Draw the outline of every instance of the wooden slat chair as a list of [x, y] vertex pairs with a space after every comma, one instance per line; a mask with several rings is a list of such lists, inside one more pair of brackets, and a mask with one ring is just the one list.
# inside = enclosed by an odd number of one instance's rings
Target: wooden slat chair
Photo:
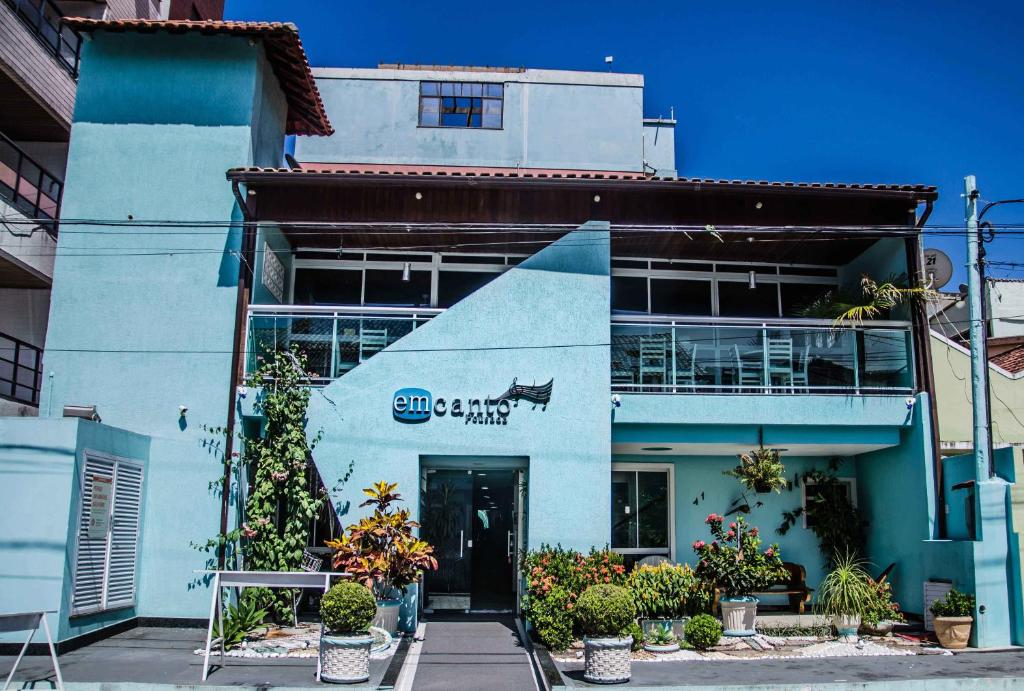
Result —
[[791, 562], [783, 562], [783, 567], [787, 573], [786, 578], [777, 582], [764, 591], [753, 593], [754, 596], [776, 596], [783, 595], [788, 596], [790, 608], [799, 614], [804, 614], [806, 606], [810, 601], [813, 590], [806, 585], [806, 570], [804, 566]]

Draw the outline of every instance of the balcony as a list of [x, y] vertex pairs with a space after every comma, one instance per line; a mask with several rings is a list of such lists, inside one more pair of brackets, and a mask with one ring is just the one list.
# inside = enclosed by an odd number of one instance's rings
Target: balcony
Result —
[[[12, 140], [0, 133], [0, 198], [30, 219], [37, 219], [52, 237], [56, 236], [63, 183], [24, 153]], [[30, 230], [26, 227], [18, 230]]]
[[915, 388], [910, 323], [901, 321], [871, 322], [859, 326], [834, 328], [830, 321], [810, 320], [694, 318], [614, 318], [612, 328], [611, 379], [612, 391], [661, 394], [912, 394]]
[[247, 372], [252, 373], [258, 368], [261, 358], [280, 350], [295, 346], [305, 354], [313, 385], [324, 385], [345, 374], [444, 310], [424, 308], [345, 307], [265, 306], [252, 305], [249, 312], [247, 359]]
[[42, 374], [42, 350], [28, 343], [0, 332], [0, 398], [4, 398], [20, 403], [38, 406]]
[[80, 58], [82, 39], [77, 32], [64, 25], [63, 20], [64, 15], [51, 0], [6, 0], [7, 3], [40, 44], [50, 52], [60, 65], [70, 73], [72, 77], [77, 77]]

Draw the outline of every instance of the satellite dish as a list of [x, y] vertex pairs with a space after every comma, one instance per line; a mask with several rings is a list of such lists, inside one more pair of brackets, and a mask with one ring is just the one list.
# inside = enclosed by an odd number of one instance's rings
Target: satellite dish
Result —
[[953, 266], [949, 257], [943, 251], [936, 249], [925, 249], [924, 254], [924, 273], [928, 280], [929, 288], [934, 289], [940, 289], [948, 283], [952, 276], [953, 270]]

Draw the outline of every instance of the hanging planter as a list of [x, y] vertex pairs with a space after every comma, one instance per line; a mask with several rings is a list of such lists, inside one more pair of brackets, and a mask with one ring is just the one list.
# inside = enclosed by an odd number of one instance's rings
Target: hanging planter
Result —
[[785, 468], [780, 459], [780, 454], [778, 450], [764, 447], [760, 447], [739, 456], [739, 464], [734, 468], [722, 473], [738, 479], [743, 486], [758, 493], [763, 494], [773, 492], [779, 493], [789, 485], [785, 477]]

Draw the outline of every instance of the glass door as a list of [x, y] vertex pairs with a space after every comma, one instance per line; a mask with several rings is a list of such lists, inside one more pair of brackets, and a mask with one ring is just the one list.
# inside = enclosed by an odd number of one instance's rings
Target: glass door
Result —
[[513, 611], [516, 591], [514, 580], [516, 525], [515, 496], [516, 490], [515, 471], [508, 469], [489, 469], [474, 473], [473, 512], [473, 538], [474, 560], [472, 564], [471, 607], [475, 610], [488, 610]]
[[471, 470], [428, 470], [423, 511], [422, 532], [425, 540], [433, 546], [439, 569], [435, 571], [427, 571], [425, 575], [425, 607], [434, 610], [468, 610], [470, 606], [472, 567], [474, 516], [474, 476]]

